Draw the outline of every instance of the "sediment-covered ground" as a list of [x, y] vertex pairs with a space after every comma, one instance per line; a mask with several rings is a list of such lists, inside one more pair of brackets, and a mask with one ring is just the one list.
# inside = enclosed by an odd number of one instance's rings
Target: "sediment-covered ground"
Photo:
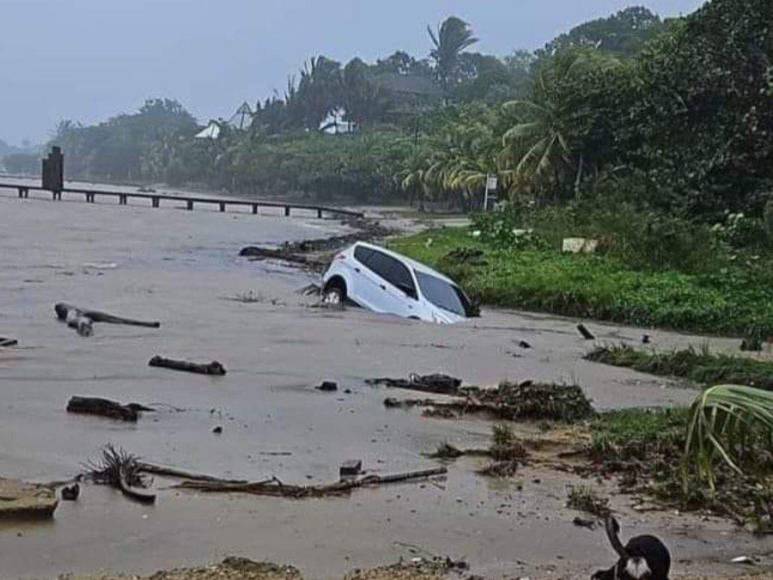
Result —
[[[437, 466], [424, 455], [445, 441], [464, 447], [488, 446], [491, 423], [479, 419], [435, 420], [414, 412], [384, 408], [383, 398], [401, 393], [364, 383], [365, 378], [439, 372], [461, 377], [467, 384], [493, 385], [504, 379], [577, 383], [599, 409], [689, 403], [696, 391], [670, 381], [582, 360], [594, 343], [581, 339], [572, 320], [533, 314], [484, 310], [482, 318], [454, 326], [438, 326], [376, 315], [356, 309], [326, 311], [295, 291], [315, 279], [308, 274], [273, 262], [252, 262], [237, 255], [242, 247], [347, 233], [336, 221], [229, 213], [38, 199], [20, 200], [9, 190], [0, 195], [0, 335], [19, 339], [19, 346], [0, 350], [0, 476], [40, 482], [70, 478], [109, 441], [151, 461], [195, 471], [256, 480], [271, 476], [301, 484], [335, 481], [342, 461], [361, 458], [365, 468], [382, 474]], [[452, 463], [444, 480], [358, 490], [349, 497], [301, 500], [235, 495], [200, 495], [167, 488], [169, 482], [157, 477], [158, 500], [153, 507], [132, 503], [110, 488], [84, 485], [78, 502], [61, 502], [51, 522], [0, 522], [0, 577], [51, 577], [59, 573], [94, 574], [103, 571], [148, 574], [160, 569], [203, 565], [231, 554], [295, 565], [306, 578], [340, 577], [357, 568], [369, 568], [429, 554], [466, 560], [472, 573], [488, 577], [584, 577], [615, 560], [602, 531], [577, 527], [566, 504], [567, 486], [580, 483], [613, 493], [615, 482], [588, 480], [538, 464], [521, 468], [512, 480], [490, 480], [474, 474], [482, 460], [469, 456]], [[665, 540], [674, 554], [674, 575], [743, 573], [730, 559], [745, 554], [769, 566], [773, 542], [738, 531], [731, 522], [713, 517], [633, 510], [633, 498], [612, 494], [612, 507], [618, 511], [624, 536], [653, 532]], [[55, 319], [53, 305], [60, 300], [129, 317], [162, 321], [160, 330], [96, 324], [94, 335], [84, 339]], [[65, 413], [71, 395], [92, 395], [157, 407], [134, 424]], [[202, 362], [218, 360], [229, 370], [225, 377], [208, 377], [148, 367], [149, 358], [158, 355]], [[654, 344], [664, 348], [710, 343], [717, 350], [735, 348], [736, 342], [648, 330]], [[599, 342], [639, 341], [642, 330], [589, 322]], [[340, 391], [328, 394], [314, 389], [323, 380], [337, 381]]]

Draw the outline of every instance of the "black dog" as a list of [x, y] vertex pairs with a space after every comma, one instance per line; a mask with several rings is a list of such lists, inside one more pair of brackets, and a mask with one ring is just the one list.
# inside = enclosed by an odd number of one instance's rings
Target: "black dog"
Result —
[[624, 548], [619, 538], [619, 526], [617, 522], [612, 516], [608, 516], [605, 523], [607, 535], [612, 546], [619, 556], [618, 562], [608, 570], [600, 570], [593, 574], [592, 580], [668, 580], [671, 560], [670, 553], [664, 544], [656, 537], [649, 535], [644, 535], [633, 537]]

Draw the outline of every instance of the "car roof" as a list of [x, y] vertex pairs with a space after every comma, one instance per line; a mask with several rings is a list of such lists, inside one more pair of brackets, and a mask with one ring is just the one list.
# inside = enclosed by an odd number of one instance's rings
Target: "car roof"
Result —
[[380, 251], [403, 262], [410, 267], [417, 271], [437, 277], [455, 286], [459, 285], [448, 277], [421, 263], [398, 253], [377, 245], [365, 242], [356, 242], [352, 247], [360, 246]]

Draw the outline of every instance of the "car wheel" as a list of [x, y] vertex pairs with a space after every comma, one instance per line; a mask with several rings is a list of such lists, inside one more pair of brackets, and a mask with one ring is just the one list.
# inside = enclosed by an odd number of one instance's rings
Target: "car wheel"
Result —
[[322, 299], [323, 303], [335, 306], [342, 305], [346, 298], [346, 292], [344, 284], [338, 280], [334, 280], [326, 286], [323, 292]]

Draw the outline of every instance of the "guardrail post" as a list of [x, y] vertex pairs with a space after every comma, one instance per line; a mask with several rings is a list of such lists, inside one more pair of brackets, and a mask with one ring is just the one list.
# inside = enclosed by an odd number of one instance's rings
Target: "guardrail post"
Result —
[[290, 206], [285, 206], [284, 211], [285, 218], [290, 216]]
[[188, 200], [187, 203], [187, 210], [193, 210], [194, 204], [192, 200]]
[[159, 198], [158, 196], [154, 196], [153, 198], [152, 196], [152, 207], [154, 208], [158, 208], [159, 206]]
[[259, 214], [258, 213], [258, 204], [252, 204], [252, 213], [255, 215]]
[[120, 196], [119, 194], [119, 204], [124, 205], [128, 204], [127, 203], [127, 197], [125, 194], [121, 194]]
[[23, 198], [24, 196], [23, 194], [24, 188], [20, 187], [18, 189], [18, 196], [19, 198]]
[[220, 209], [220, 212], [225, 212], [226, 206], [226, 204], [222, 202], [221, 201], [219, 205]]
[[318, 209], [317, 211], [317, 215], [318, 219], [322, 219], [323, 215], [323, 213], [322, 209]]

